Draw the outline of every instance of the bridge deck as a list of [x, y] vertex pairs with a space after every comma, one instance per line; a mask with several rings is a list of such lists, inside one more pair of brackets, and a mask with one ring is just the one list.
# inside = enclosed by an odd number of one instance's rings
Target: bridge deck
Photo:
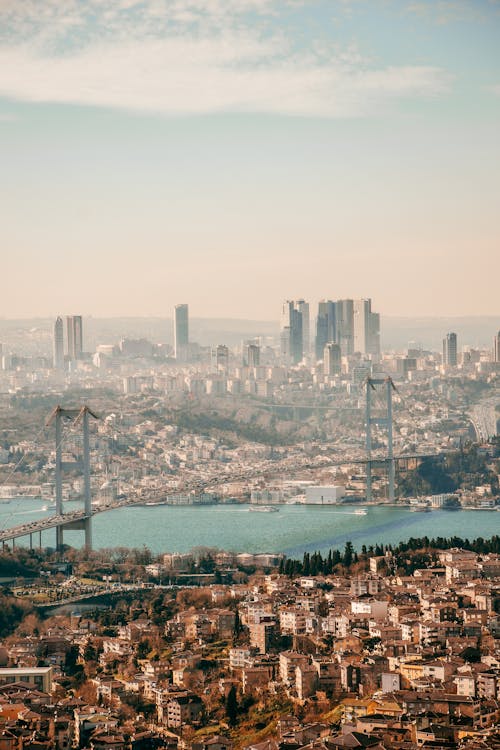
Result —
[[41, 532], [52, 528], [61, 527], [68, 527], [83, 521], [90, 517], [85, 511], [76, 511], [70, 513], [59, 515], [53, 515], [46, 518], [5, 529], [0, 531], [0, 542], [3, 542]]

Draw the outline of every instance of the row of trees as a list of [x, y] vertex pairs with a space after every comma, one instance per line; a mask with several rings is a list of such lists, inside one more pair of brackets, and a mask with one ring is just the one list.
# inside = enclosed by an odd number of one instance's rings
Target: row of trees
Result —
[[354, 549], [352, 542], [347, 541], [343, 553], [336, 549], [330, 549], [327, 556], [323, 557], [319, 551], [313, 553], [305, 552], [302, 561], [290, 558], [285, 558], [281, 559], [279, 567], [279, 572], [292, 577], [299, 575], [305, 575], [332, 574], [340, 565], [348, 569], [355, 563], [359, 562], [359, 558], [358, 554]]
[[455, 536], [430, 538], [426, 536], [418, 538], [411, 538], [394, 546], [378, 544], [369, 546], [363, 545], [360, 553], [355, 551], [352, 542], [347, 541], [342, 552], [337, 549], [330, 549], [327, 555], [323, 556], [320, 551], [312, 553], [305, 552], [302, 559], [284, 558], [280, 561], [279, 572], [292, 577], [300, 575], [328, 575], [341, 569], [349, 570], [356, 564], [366, 562], [372, 557], [378, 557], [390, 552], [395, 568], [409, 574], [416, 568], [431, 562], [436, 557], [432, 553], [438, 550], [457, 548], [473, 551], [479, 554], [500, 554], [500, 535], [495, 535], [488, 539], [480, 537], [473, 540], [465, 539]]

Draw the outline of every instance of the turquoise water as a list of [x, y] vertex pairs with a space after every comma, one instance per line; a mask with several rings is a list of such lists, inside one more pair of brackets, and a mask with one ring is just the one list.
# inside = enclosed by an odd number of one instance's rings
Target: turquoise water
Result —
[[[500, 513], [488, 511], [434, 511], [430, 513], [412, 513], [406, 508], [382, 507], [368, 507], [366, 516], [355, 515], [353, 507], [279, 506], [278, 513], [251, 513], [248, 505], [199, 506], [186, 506], [130, 507], [99, 514], [93, 520], [93, 548], [114, 547], [148, 547], [154, 552], [184, 552], [199, 545], [237, 551], [260, 552], [283, 552], [289, 555], [300, 555], [305, 551], [326, 551], [331, 547], [342, 547], [347, 540], [351, 540], [356, 548], [376, 543], [393, 544], [411, 537], [430, 536], [489, 537], [500, 532]], [[33, 499], [17, 499], [7, 503], [0, 503], [0, 527], [5, 528], [48, 516], [53, 510], [42, 511], [43, 501]], [[65, 532], [65, 543], [80, 547], [84, 538], [82, 532]], [[55, 533], [47, 530], [42, 536], [43, 546], [55, 546]], [[69, 502], [66, 506], [68, 513], [80, 506]]]

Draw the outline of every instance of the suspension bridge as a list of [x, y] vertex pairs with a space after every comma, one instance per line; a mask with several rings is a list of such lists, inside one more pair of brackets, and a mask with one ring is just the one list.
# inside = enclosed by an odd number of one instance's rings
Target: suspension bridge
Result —
[[[61, 549], [64, 543], [64, 531], [80, 531], [84, 532], [85, 546], [92, 549], [92, 519], [96, 514], [131, 506], [144, 504], [145, 500], [159, 503], [166, 498], [163, 490], [151, 490], [146, 498], [142, 496], [98, 505], [92, 503], [91, 490], [90, 444], [89, 440], [90, 420], [99, 418], [87, 405], [77, 409], [67, 409], [59, 406], [54, 409], [45, 426], [55, 426], [55, 513], [47, 517], [0, 530], [0, 541], [3, 547], [10, 542], [14, 548], [16, 540], [27, 538], [31, 547], [42, 547], [42, 533], [56, 529], [56, 549]], [[388, 473], [388, 502], [395, 502], [395, 477], [397, 468], [415, 468], [423, 459], [444, 457], [445, 453], [407, 453], [395, 455], [393, 445], [393, 426], [392, 393], [396, 390], [391, 377], [377, 379], [367, 378], [365, 385], [365, 458], [350, 458], [339, 460], [330, 460], [325, 464], [323, 456], [320, 462], [308, 461], [302, 468], [318, 468], [353, 465], [362, 465], [366, 467], [366, 502], [373, 501], [372, 484], [372, 472], [374, 468], [384, 468]], [[183, 492], [207, 491], [228, 482], [251, 480], [263, 474], [262, 469], [253, 469], [243, 472], [224, 472], [206, 480], [198, 480], [185, 484]], [[80, 471], [83, 478], [83, 509], [63, 512], [63, 473], [69, 470]], [[82, 429], [83, 447], [81, 460], [69, 462], [63, 460], [64, 424], [69, 422], [76, 429]], [[385, 428], [387, 435], [387, 451], [385, 456], [374, 456], [372, 449], [372, 426]], [[385, 408], [381, 416], [373, 416], [373, 397], [379, 386], [385, 400]]]

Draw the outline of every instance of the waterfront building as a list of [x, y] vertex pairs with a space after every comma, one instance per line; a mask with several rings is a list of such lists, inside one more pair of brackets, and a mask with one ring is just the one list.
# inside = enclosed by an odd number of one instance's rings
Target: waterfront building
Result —
[[332, 485], [328, 486], [312, 486], [306, 487], [305, 494], [305, 500], [306, 504], [313, 504], [326, 505], [338, 503], [345, 495], [345, 486], [339, 485]]
[[83, 351], [83, 332], [82, 315], [75, 315], [73, 316], [67, 316], [66, 320], [67, 328], [67, 353], [70, 361], [81, 359]]
[[188, 360], [189, 348], [189, 313], [187, 304], [179, 304], [175, 306], [174, 313], [174, 355], [176, 359], [181, 362], [185, 362]]
[[63, 320], [59, 315], [54, 323], [53, 346], [53, 367], [58, 370], [62, 370], [64, 367], [64, 329]]

